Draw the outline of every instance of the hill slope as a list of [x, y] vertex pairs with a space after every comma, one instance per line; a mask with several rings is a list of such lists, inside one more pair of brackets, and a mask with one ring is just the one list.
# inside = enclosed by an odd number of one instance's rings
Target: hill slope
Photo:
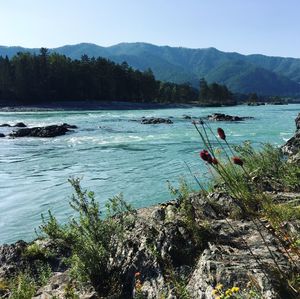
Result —
[[[69, 45], [52, 49], [49, 51], [60, 53], [77, 60], [84, 54], [96, 57], [101, 56], [117, 62], [127, 61], [129, 65], [137, 69], [143, 70], [151, 68], [158, 80], [169, 81], [178, 83], [189, 82], [198, 87], [199, 78], [205, 77], [210, 82], [226, 83], [234, 92], [255, 92], [267, 95], [295, 95], [300, 94], [300, 59], [293, 58], [273, 57], [261, 55], [244, 55], [237, 53], [228, 53], [220, 51], [214, 48], [198, 49], [192, 49], [176, 47], [162, 46], [157, 46], [145, 43], [122, 43], [109, 47], [103, 47], [93, 44], [82, 43], [75, 45]], [[11, 57], [21, 51], [26, 51], [38, 53], [39, 49], [28, 49], [20, 47], [6, 47], [0, 46], [0, 55]]]

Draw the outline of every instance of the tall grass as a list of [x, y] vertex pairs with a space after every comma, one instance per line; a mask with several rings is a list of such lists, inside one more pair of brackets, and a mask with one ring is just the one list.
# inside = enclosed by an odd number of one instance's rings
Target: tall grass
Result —
[[[276, 148], [269, 144], [264, 144], [260, 151], [256, 151], [249, 142], [245, 142], [242, 146], [233, 147], [228, 143], [226, 133], [220, 128], [218, 128], [216, 135], [207, 123], [201, 121], [199, 127], [195, 122], [193, 123], [204, 145], [204, 149], [200, 152], [200, 156], [206, 163], [212, 173], [212, 179], [216, 185], [225, 190], [231, 197], [243, 216], [252, 221], [256, 229], [268, 251], [273, 261], [274, 265], [282, 279], [286, 282], [289, 293], [296, 297], [300, 293], [290, 283], [288, 275], [283, 271], [278, 263], [275, 253], [271, 249], [262, 232], [262, 228], [272, 232], [279, 242], [280, 245], [295, 267], [299, 268], [294, 259], [290, 253], [291, 245], [286, 243], [287, 235], [291, 239], [293, 238], [288, 231], [282, 231], [283, 223], [289, 213], [282, 213], [281, 211], [290, 209], [287, 205], [283, 207], [276, 205], [266, 191], [295, 191], [300, 190], [300, 166], [287, 163], [279, 148]], [[269, 221], [268, 226], [262, 221], [262, 217], [266, 217]], [[219, 150], [214, 146], [212, 140], [217, 140], [217, 146]], [[299, 256], [299, 250], [294, 250], [297, 255]], [[254, 254], [248, 246], [250, 254]]]

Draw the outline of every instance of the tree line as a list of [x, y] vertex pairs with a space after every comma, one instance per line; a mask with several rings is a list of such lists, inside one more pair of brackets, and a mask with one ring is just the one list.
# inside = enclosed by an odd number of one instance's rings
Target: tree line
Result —
[[223, 104], [221, 105], [232, 105], [236, 104], [236, 100], [235, 100], [232, 92], [228, 89], [226, 85], [221, 85], [214, 82], [215, 83], [208, 84], [204, 78], [203, 77], [200, 81], [200, 85], [199, 100], [203, 105], [211, 105], [211, 106]]
[[151, 70], [141, 71], [132, 69], [127, 63], [117, 64], [107, 59], [90, 57], [83, 55], [80, 60], [73, 60], [65, 56], [56, 53], [50, 54], [47, 49], [41, 48], [39, 54], [19, 53], [10, 59], [7, 57], [0, 57], [0, 100], [15, 100], [23, 103], [56, 101], [81, 100], [92, 100], [107, 101], [120, 100], [136, 102], [188, 102], [197, 100], [199, 92], [188, 84], [183, 84], [167, 83], [156, 80]]
[[150, 69], [143, 71], [133, 69], [125, 62], [118, 64], [107, 59], [99, 57], [97, 58], [84, 55], [79, 59], [74, 60], [64, 55], [54, 53], [50, 54], [46, 48], [41, 48], [39, 54], [19, 53], [10, 59], [0, 56], [0, 100], [15, 101], [22, 103], [46, 103], [50, 101], [65, 101], [88, 100], [111, 101], [117, 100], [122, 101], [138, 102], [181, 103], [197, 102], [204, 105], [232, 104], [233, 100], [232, 94], [226, 86], [215, 83], [209, 84], [202, 78], [200, 82], [200, 92], [189, 84], [178, 84], [156, 80]]

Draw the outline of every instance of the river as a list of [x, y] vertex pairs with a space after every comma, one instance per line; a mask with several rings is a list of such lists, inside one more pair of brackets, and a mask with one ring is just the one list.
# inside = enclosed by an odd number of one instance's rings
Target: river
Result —
[[[72, 111], [28, 112], [0, 112], [0, 123], [10, 123], [23, 122], [30, 126], [56, 124], [64, 122], [78, 126], [77, 130], [64, 136], [48, 139], [36, 138], [0, 139], [0, 243], [10, 243], [19, 239], [30, 240], [35, 237], [34, 229], [41, 223], [41, 214], [51, 209], [61, 222], [73, 214], [68, 204], [72, 189], [67, 181], [69, 177], [82, 177], [82, 187], [95, 191], [97, 200], [102, 204], [110, 197], [122, 192], [125, 199], [135, 207], [144, 207], [171, 199], [167, 186], [167, 180], [176, 185], [182, 175], [191, 180], [185, 161], [201, 180], [207, 180], [206, 168], [199, 157], [199, 152], [203, 147], [195, 129], [189, 120], [182, 119], [184, 114], [200, 117], [216, 112], [242, 116], [251, 116], [255, 118], [240, 122], [210, 123], [215, 130], [220, 125], [225, 131], [231, 144], [240, 144], [245, 140], [251, 140], [258, 148], [262, 143], [269, 142], [279, 146], [294, 134], [295, 128], [294, 120], [300, 110], [300, 104], [278, 106], [270, 105], [254, 107], [244, 106], [217, 108], [202, 108], [143, 110]], [[143, 125], [131, 120], [139, 120], [143, 116], [172, 117], [173, 125]], [[12, 129], [0, 127], [0, 132], [7, 133]]]

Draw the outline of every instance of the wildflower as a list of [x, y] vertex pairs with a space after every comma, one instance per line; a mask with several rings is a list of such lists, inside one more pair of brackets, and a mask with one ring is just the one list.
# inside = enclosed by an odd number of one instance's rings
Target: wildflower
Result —
[[234, 164], [241, 166], [243, 166], [243, 161], [238, 157], [233, 157], [232, 160]]
[[219, 162], [218, 161], [216, 158], [212, 158], [212, 164], [217, 165], [218, 165]]
[[212, 292], [212, 295], [214, 295], [218, 294], [218, 290], [214, 289]]
[[218, 290], [221, 290], [223, 287], [223, 285], [219, 283], [218, 285], [217, 283], [216, 290], [220, 291]]
[[221, 128], [217, 128], [217, 132], [219, 136], [222, 140], [226, 140], [226, 135], [223, 129]]
[[209, 152], [207, 150], [203, 150], [200, 152], [200, 156], [202, 159], [210, 164], [214, 163], [213, 162], [213, 159]]
[[239, 291], [239, 287], [232, 287], [231, 291], [234, 293], [240, 292]]
[[225, 295], [228, 296], [232, 295], [232, 293], [231, 289], [227, 289], [229, 290], [226, 290]]

